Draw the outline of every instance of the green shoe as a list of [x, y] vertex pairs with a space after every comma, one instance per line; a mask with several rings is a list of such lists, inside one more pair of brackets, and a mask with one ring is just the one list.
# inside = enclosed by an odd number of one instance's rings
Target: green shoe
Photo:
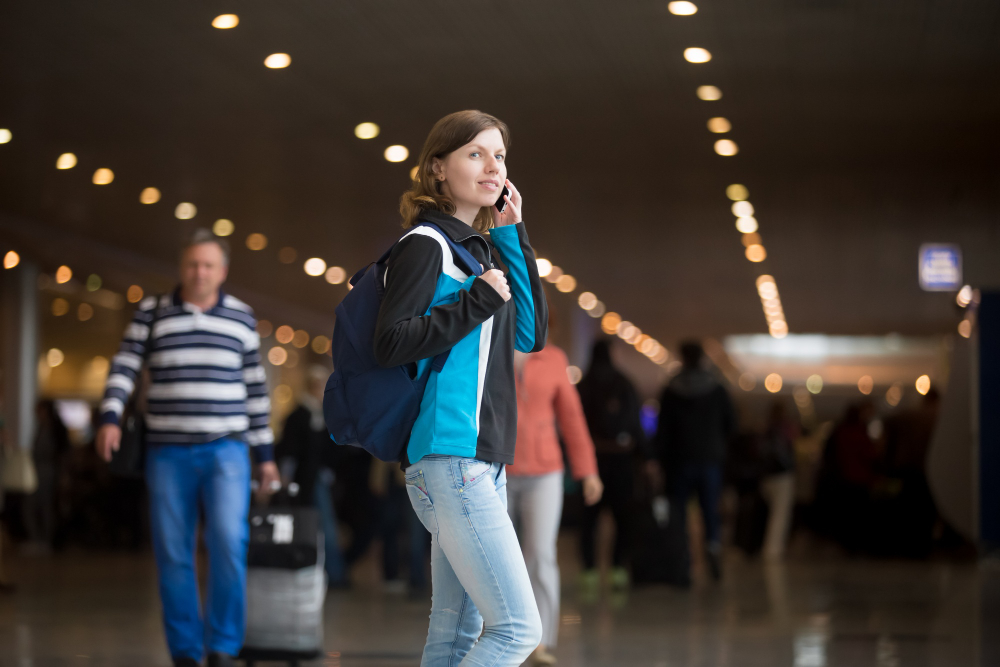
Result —
[[625, 568], [617, 567], [612, 570], [611, 575], [611, 584], [614, 589], [619, 590], [628, 589], [630, 584], [629, 572]]

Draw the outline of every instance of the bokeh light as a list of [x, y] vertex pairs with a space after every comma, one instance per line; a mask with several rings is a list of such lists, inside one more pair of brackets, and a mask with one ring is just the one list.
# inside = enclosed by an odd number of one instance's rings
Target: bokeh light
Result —
[[707, 126], [710, 132], [715, 133], [728, 133], [732, 128], [730, 121], [723, 117], [713, 117], [707, 122]]
[[212, 27], [219, 29], [230, 29], [236, 27], [239, 23], [239, 19], [237, 15], [233, 14], [223, 14], [216, 17], [212, 22]]
[[578, 298], [578, 305], [585, 310], [591, 310], [598, 302], [596, 296], [591, 292], [582, 292]]
[[687, 16], [695, 14], [698, 10], [695, 4], [686, 0], [677, 0], [668, 3], [668, 11], [674, 15]]
[[234, 223], [228, 219], [218, 219], [213, 224], [212, 232], [219, 237], [226, 237], [232, 235], [235, 229]]
[[59, 170], [66, 170], [71, 169], [77, 165], [77, 159], [74, 153], [63, 153], [57, 158], [56, 167]]
[[265, 66], [271, 69], [276, 69], [287, 68], [291, 62], [291, 58], [289, 54], [283, 53], [276, 53], [268, 56], [264, 62]]
[[247, 237], [246, 242], [247, 247], [251, 250], [258, 251], [266, 248], [268, 241], [266, 236], [260, 233], [252, 233]]
[[742, 201], [747, 199], [749, 195], [748, 189], [743, 184], [730, 184], [726, 190], [726, 194], [729, 199], [735, 201]]
[[304, 264], [304, 271], [311, 276], [319, 276], [325, 274], [327, 267], [326, 263], [322, 258], [314, 257], [307, 260]]
[[273, 324], [269, 320], [263, 319], [257, 322], [256, 330], [261, 338], [266, 338], [270, 336], [273, 332]]
[[293, 392], [290, 386], [286, 384], [279, 384], [274, 391], [274, 396], [277, 403], [284, 404], [290, 402], [293, 396]]
[[754, 244], [746, 247], [745, 255], [748, 260], [756, 263], [764, 261], [766, 258], [766, 251], [763, 245], [758, 244]]
[[557, 280], [555, 284], [558, 291], [565, 293], [571, 292], [576, 288], [577, 282], [575, 278], [568, 274], [564, 274]]
[[88, 321], [93, 317], [94, 311], [93, 307], [89, 304], [85, 303], [81, 303], [78, 307], [77, 316], [80, 321]]
[[765, 379], [764, 383], [765, 389], [771, 393], [776, 393], [780, 391], [783, 385], [783, 379], [778, 373], [770, 373]]
[[294, 329], [291, 326], [283, 325], [278, 327], [275, 333], [275, 337], [278, 342], [284, 344], [291, 343], [295, 335]]
[[189, 202], [181, 202], [175, 209], [175, 216], [177, 219], [186, 220], [194, 218], [197, 212], [197, 209], [195, 205]]
[[727, 139], [722, 139], [715, 142], [714, 147], [715, 152], [721, 156], [733, 156], [737, 154], [739, 149], [737, 145], [734, 141]]
[[894, 407], [898, 406], [902, 399], [903, 393], [902, 386], [897, 383], [887, 390], [885, 398], [886, 402], [891, 406]]
[[380, 132], [380, 127], [376, 124], [372, 122], [364, 122], [359, 124], [355, 127], [354, 132], [356, 137], [365, 140], [374, 138], [378, 136]]
[[705, 63], [710, 61], [712, 57], [709, 51], [706, 49], [698, 47], [689, 47], [684, 50], [684, 56], [685, 60], [691, 63]]
[[138, 285], [131, 285], [128, 289], [126, 295], [128, 302], [133, 303], [137, 303], [143, 299], [144, 293], [143, 289]]
[[103, 283], [101, 278], [96, 274], [90, 274], [87, 279], [86, 284], [86, 289], [93, 292], [99, 290], [102, 286]]
[[869, 375], [865, 375], [858, 379], [857, 387], [860, 392], [865, 395], [869, 395], [873, 391], [874, 387], [874, 383], [873, 378]]
[[69, 304], [67, 300], [63, 298], [56, 298], [52, 300], [51, 308], [52, 316], [60, 317], [66, 315], [69, 310]]
[[409, 151], [404, 145], [393, 145], [386, 148], [384, 152], [384, 156], [386, 160], [393, 163], [397, 163], [405, 161], [409, 156]]
[[71, 269], [67, 265], [62, 265], [56, 270], [55, 277], [56, 282], [60, 284], [64, 284], [68, 282], [72, 279], [73, 273]]
[[12, 269], [16, 267], [20, 262], [20, 255], [15, 251], [11, 250], [4, 254], [3, 264], [5, 269]]
[[267, 357], [270, 363], [276, 366], [281, 366], [288, 360], [288, 351], [281, 347], [275, 346], [268, 351]]
[[602, 330], [609, 335], [616, 333], [621, 322], [622, 321], [620, 315], [612, 311], [605, 314], [602, 319]]
[[330, 284], [338, 285], [344, 282], [346, 278], [346, 270], [338, 266], [334, 266], [327, 269], [325, 275], [325, 280]]
[[114, 174], [112, 170], [108, 168], [99, 168], [93, 173], [92, 182], [97, 185], [103, 185], [110, 184], [114, 179]]
[[9, 129], [5, 128], [0, 128], [0, 144], [4, 144], [9, 143], [12, 139], [12, 133]]
[[541, 258], [536, 259], [536, 264], [539, 276], [543, 278], [547, 277], [551, 273], [553, 266], [549, 260]]
[[573, 365], [569, 365], [566, 370], [569, 382], [574, 385], [578, 384], [581, 380], [583, 375], [582, 370], [578, 367]]
[[316, 354], [325, 354], [330, 350], [331, 342], [329, 338], [323, 335], [319, 335], [313, 338], [311, 347]]
[[297, 348], [303, 348], [308, 345], [311, 337], [310, 337], [309, 333], [304, 330], [296, 330], [291, 343]]
[[49, 367], [54, 368], [59, 366], [65, 361], [65, 354], [58, 348], [50, 348], [46, 355], [46, 362]]
[[821, 376], [817, 374], [812, 374], [806, 381], [806, 387], [809, 392], [813, 394], [819, 394], [823, 388], [823, 380]]
[[927, 374], [921, 376], [917, 379], [915, 383], [915, 387], [918, 393], [922, 395], [927, 395], [931, 388], [931, 380]]
[[158, 202], [161, 197], [161, 193], [156, 187], [147, 187], [142, 190], [140, 194], [140, 202], [143, 204], [153, 204]]
[[718, 87], [711, 85], [698, 86], [696, 93], [699, 98], [704, 101], [716, 101], [722, 98], [722, 92]]
[[753, 390], [756, 386], [756, 379], [751, 373], [742, 373], [738, 379], [738, 383], [741, 389], [748, 392]]
[[738, 231], [745, 234], [757, 232], [759, 227], [756, 219], [752, 216], [743, 216], [736, 219], [736, 227]]

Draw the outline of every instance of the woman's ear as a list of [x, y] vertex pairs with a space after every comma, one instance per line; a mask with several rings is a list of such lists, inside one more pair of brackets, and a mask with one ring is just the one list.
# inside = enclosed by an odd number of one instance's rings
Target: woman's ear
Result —
[[443, 161], [439, 158], [432, 158], [431, 169], [435, 181], [441, 182], [445, 180], [444, 165]]

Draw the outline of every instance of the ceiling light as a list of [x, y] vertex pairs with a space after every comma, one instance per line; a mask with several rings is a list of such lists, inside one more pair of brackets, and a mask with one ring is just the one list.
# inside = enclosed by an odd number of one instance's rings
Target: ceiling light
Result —
[[613, 334], [617, 332], [618, 327], [621, 322], [621, 317], [616, 313], [612, 311], [605, 314], [602, 319], [602, 330], [608, 334]]
[[766, 258], [766, 250], [761, 244], [755, 244], [746, 248], [745, 255], [748, 260], [755, 263], [764, 261]]
[[257, 321], [256, 329], [261, 338], [266, 338], [270, 336], [273, 332], [273, 325], [270, 321], [265, 319], [262, 319]]
[[778, 292], [775, 283], [772, 281], [765, 281], [758, 284], [758, 294], [765, 302], [765, 306], [769, 305], [773, 302], [780, 306], [780, 303], [777, 299]]
[[930, 390], [931, 386], [931, 380], [927, 374], [921, 376], [916, 380], [915, 387], [918, 393], [922, 395], [927, 395]]
[[743, 216], [736, 219], [736, 226], [737, 230], [744, 234], [748, 234], [756, 232], [758, 229], [758, 221], [752, 216]]
[[728, 198], [734, 201], [739, 201], [746, 200], [749, 194], [747, 188], [741, 184], [731, 184], [726, 189], [726, 194]]
[[86, 289], [92, 292], [96, 291], [100, 289], [102, 285], [102, 281], [100, 277], [96, 274], [90, 274], [87, 279], [86, 284]]
[[0, 144], [5, 144], [10, 142], [12, 138], [12, 134], [10, 130], [5, 128], [0, 128]]
[[235, 226], [231, 220], [225, 219], [219, 219], [214, 222], [212, 230], [214, 234], [221, 237], [229, 236], [234, 232]]
[[280, 262], [284, 264], [292, 264], [297, 259], [297, 251], [292, 247], [285, 247], [280, 249], [278, 256]]
[[92, 180], [92, 182], [97, 185], [103, 185], [110, 184], [114, 179], [114, 174], [112, 170], [108, 168], [100, 168], [95, 171]]
[[869, 395], [872, 391], [874, 387], [874, 381], [870, 375], [863, 375], [858, 381], [857, 385], [860, 392], [865, 395]]
[[747, 201], [737, 201], [732, 204], [731, 209], [732, 212], [735, 216], [740, 217], [752, 216], [754, 213], [754, 207]]
[[386, 148], [384, 152], [384, 156], [387, 161], [395, 163], [401, 162], [407, 159], [409, 155], [409, 151], [405, 146], [399, 145], [393, 145]]
[[177, 219], [186, 220], [191, 219], [196, 216], [197, 210], [194, 204], [187, 202], [181, 202], [175, 209], [175, 216]]
[[239, 19], [237, 15], [233, 14], [223, 14], [216, 17], [212, 22], [212, 27], [219, 29], [230, 29], [236, 27], [239, 23]]
[[5, 269], [12, 269], [16, 267], [20, 262], [20, 258], [19, 254], [15, 251], [12, 250], [7, 252], [4, 256], [3, 264]]
[[727, 133], [732, 129], [730, 121], [723, 117], [713, 117], [707, 123], [708, 130], [714, 133]]
[[92, 318], [94, 313], [93, 308], [90, 304], [83, 303], [78, 306], [78, 317], [79, 321], [87, 321]]
[[288, 357], [287, 351], [284, 348], [275, 346], [270, 349], [267, 355], [267, 357], [271, 364], [278, 366], [282, 365], [287, 361]]
[[293, 337], [292, 342], [293, 345], [298, 348], [303, 348], [309, 344], [310, 338], [309, 334], [304, 330], [296, 330]]
[[319, 335], [312, 340], [312, 348], [314, 352], [321, 355], [327, 353], [331, 347], [331, 340], [325, 336]]
[[578, 303], [581, 308], [585, 310], [591, 310], [596, 305], [598, 301], [595, 295], [591, 292], [582, 292], [578, 298]]
[[143, 289], [137, 285], [132, 285], [128, 288], [126, 297], [129, 303], [136, 303], [142, 300], [144, 293]]
[[555, 283], [562, 277], [563, 273], [562, 269], [556, 265], [552, 265], [551, 268], [545, 277], [545, 280], [550, 283]]
[[624, 340], [632, 339], [636, 334], [636, 327], [631, 323], [627, 321], [621, 321], [616, 330], [617, 335]]
[[343, 283], [346, 278], [346, 271], [341, 267], [335, 266], [327, 269], [325, 275], [325, 279], [329, 284], [333, 284], [335, 285]]
[[55, 278], [56, 282], [60, 284], [64, 284], [71, 280], [73, 273], [71, 269], [65, 265], [61, 265], [57, 270], [55, 274]]
[[782, 320], [778, 320], [769, 324], [769, 334], [773, 337], [779, 339], [786, 337], [788, 334], [788, 325]]
[[963, 319], [958, 326], [958, 333], [964, 338], [970, 338], [972, 334], [972, 322], [968, 319]]
[[760, 234], [753, 232], [748, 233], [744, 233], [741, 238], [741, 242], [745, 247], [749, 247], [751, 245], [760, 245], [762, 241]]
[[354, 132], [356, 137], [363, 139], [371, 139], [377, 137], [381, 131], [377, 124], [370, 122], [363, 122], [356, 126]]
[[714, 147], [716, 153], [722, 156], [733, 156], [737, 154], [739, 149], [737, 145], [734, 141], [727, 139], [722, 139], [715, 142]]
[[764, 385], [767, 390], [772, 393], [776, 393], [781, 390], [783, 383], [782, 377], [776, 373], [770, 373], [765, 379]]
[[722, 98], [722, 92], [718, 87], [710, 85], [698, 86], [696, 93], [701, 100], [708, 101], [716, 101]]
[[594, 318], [600, 318], [605, 314], [606, 310], [606, 306], [602, 302], [598, 300], [595, 305], [591, 309], [587, 311], [588, 315]]
[[140, 192], [140, 202], [143, 204], [153, 204], [158, 202], [161, 197], [160, 191], [154, 187], [147, 187]]
[[307, 274], [311, 276], [318, 276], [323, 275], [326, 271], [327, 267], [326, 263], [323, 259], [314, 257], [307, 260], [304, 264], [304, 269]]
[[895, 384], [886, 391], [886, 401], [890, 406], [895, 407], [901, 402], [902, 396], [902, 388], [898, 383]]
[[290, 343], [293, 340], [295, 333], [293, 328], [287, 325], [283, 325], [278, 327], [275, 332], [275, 336], [279, 343], [286, 344]]
[[67, 300], [62, 298], [55, 298], [52, 303], [51, 308], [52, 315], [58, 317], [64, 316], [69, 310], [69, 304]]
[[267, 245], [268, 241], [266, 235], [259, 233], [252, 233], [247, 237], [246, 242], [247, 247], [251, 250], [258, 251], [264, 249]]
[[970, 285], [964, 285], [959, 291], [956, 296], [956, 303], [963, 308], [967, 307], [973, 301], [973, 291]]
[[48, 366], [53, 368], [57, 367], [63, 363], [65, 359], [64, 353], [59, 348], [50, 348], [46, 355], [46, 361]]
[[291, 63], [291, 59], [289, 55], [285, 53], [276, 53], [268, 56], [264, 62], [265, 66], [272, 69], [279, 69], [288, 67]]
[[822, 391], [823, 385], [823, 380], [821, 376], [817, 374], [812, 374], [806, 381], [806, 387], [809, 392], [813, 394], [818, 394]]
[[60, 170], [66, 170], [71, 169], [77, 165], [77, 157], [72, 153], [62, 153], [57, 159], [56, 164], [56, 168]]
[[688, 62], [695, 63], [704, 63], [710, 61], [712, 56], [711, 56], [710, 52], [703, 48], [694, 47], [684, 49], [684, 57]]
[[675, 15], [686, 16], [695, 14], [698, 10], [696, 5], [694, 3], [686, 1], [673, 1], [668, 3], [668, 11]]
[[536, 261], [536, 266], [538, 271], [538, 275], [543, 278], [548, 276], [551, 272], [553, 267], [552, 263], [548, 259], [537, 258]]
[[738, 383], [741, 389], [745, 391], [751, 391], [755, 388], [756, 384], [756, 379], [752, 374], [748, 373], [744, 373], [739, 376]]
[[566, 293], [572, 292], [576, 288], [577, 282], [575, 278], [568, 274], [564, 274], [558, 279], [555, 284], [558, 291]]

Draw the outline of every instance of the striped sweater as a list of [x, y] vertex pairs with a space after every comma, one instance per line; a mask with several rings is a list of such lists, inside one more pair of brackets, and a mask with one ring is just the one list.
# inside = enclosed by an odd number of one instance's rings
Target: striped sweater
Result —
[[173, 294], [147, 298], [140, 303], [112, 363], [101, 408], [101, 424], [119, 423], [145, 361], [151, 376], [147, 394], [146, 443], [157, 445], [186, 445], [207, 443], [226, 437], [234, 437], [248, 441], [256, 462], [273, 461], [273, 435], [269, 426], [270, 406], [265, 371], [261, 364], [259, 337], [252, 309], [240, 300], [220, 291], [218, 304], [205, 312], [181, 301], [179, 288]]

